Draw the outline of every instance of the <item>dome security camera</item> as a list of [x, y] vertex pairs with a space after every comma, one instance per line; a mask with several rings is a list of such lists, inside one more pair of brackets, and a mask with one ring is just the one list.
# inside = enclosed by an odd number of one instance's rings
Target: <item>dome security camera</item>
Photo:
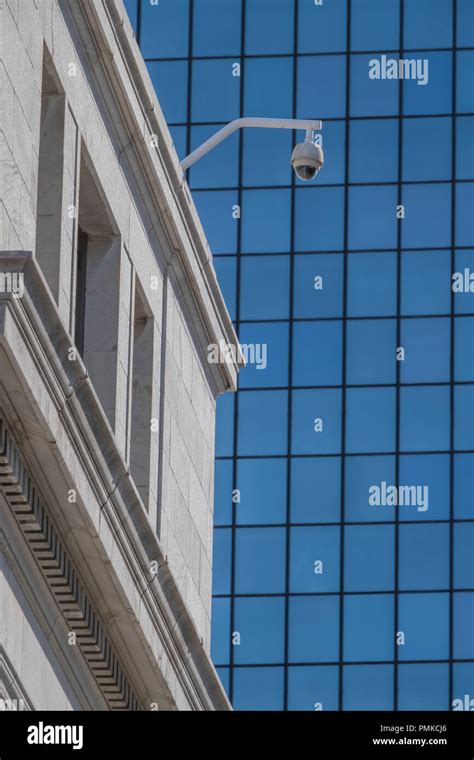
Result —
[[323, 166], [324, 162], [324, 157], [322, 148], [316, 145], [311, 141], [306, 141], [296, 145], [291, 156], [291, 164], [298, 178], [304, 181], [311, 181], [319, 172]]

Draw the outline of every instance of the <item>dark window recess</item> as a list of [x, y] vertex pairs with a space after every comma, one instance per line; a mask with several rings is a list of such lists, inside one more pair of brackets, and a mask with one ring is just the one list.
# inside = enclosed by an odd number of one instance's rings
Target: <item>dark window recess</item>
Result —
[[87, 262], [87, 252], [88, 236], [80, 227], [78, 233], [77, 258], [76, 283], [76, 301], [75, 324], [75, 342], [77, 348], [82, 357], [84, 351], [85, 316], [86, 298]]

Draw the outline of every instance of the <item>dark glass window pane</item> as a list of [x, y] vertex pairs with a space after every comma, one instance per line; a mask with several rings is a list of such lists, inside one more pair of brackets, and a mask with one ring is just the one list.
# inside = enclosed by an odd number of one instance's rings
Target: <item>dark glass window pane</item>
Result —
[[285, 603], [283, 597], [250, 597], [250, 598], [235, 598], [235, 619], [234, 623], [235, 631], [240, 633], [240, 645], [234, 645], [234, 661], [239, 664], [278, 663], [282, 662], [284, 657], [284, 619]]
[[287, 464], [286, 459], [259, 459], [239, 459], [237, 467], [237, 487], [240, 492], [240, 502], [236, 504], [236, 518], [237, 524], [280, 523], [286, 522], [286, 498]]
[[398, 668], [398, 709], [419, 711], [434, 710], [449, 710], [449, 689], [448, 685], [449, 669], [448, 664], [425, 664], [415, 665], [401, 664]]
[[214, 531], [213, 552], [212, 581], [212, 589], [214, 595], [230, 594], [230, 576], [232, 553], [232, 531], [229, 529], [217, 529]]
[[400, 391], [400, 446], [402, 451], [432, 451], [449, 449], [449, 426], [450, 420], [449, 387], [419, 386], [421, 387], [402, 387]]
[[370, 488], [375, 485], [381, 487], [382, 481], [392, 486], [395, 482], [395, 458], [391, 456], [352, 456], [345, 459], [345, 521], [367, 521], [371, 522], [378, 521], [393, 521], [395, 517], [392, 507], [369, 504]]
[[338, 254], [295, 256], [294, 285], [294, 317], [342, 317], [343, 265], [343, 256]]
[[339, 453], [341, 444], [341, 391], [337, 389], [321, 389], [319, 390], [295, 390], [292, 394], [292, 454], [302, 454]]
[[454, 459], [454, 509], [455, 517], [459, 519], [474, 519], [474, 454], [469, 454], [455, 454]]
[[456, 118], [456, 179], [474, 179], [474, 117], [470, 116]]
[[265, 710], [283, 710], [284, 678], [284, 668], [268, 667], [262, 668], [252, 667], [250, 668], [235, 668], [234, 674], [233, 709], [238, 710], [254, 711]]
[[449, 382], [450, 376], [450, 318], [437, 318], [401, 319], [401, 345], [405, 351], [405, 358], [400, 363], [400, 372], [401, 382], [407, 383], [418, 382]]
[[393, 450], [395, 445], [395, 392], [393, 388], [386, 387], [384, 388], [348, 388], [346, 394], [346, 451], [356, 453], [375, 452], [389, 452]]
[[340, 477], [341, 463], [339, 457], [332, 457], [310, 458], [305, 457], [291, 459], [292, 476], [291, 481], [291, 522], [337, 522], [340, 518]]
[[214, 598], [212, 604], [212, 625], [211, 654], [213, 662], [225, 664], [230, 661], [230, 599], [226, 598]]
[[272, 0], [246, 0], [246, 29], [245, 50], [246, 54], [264, 54], [287, 53], [293, 52], [294, 0], [280, 0], [276, 3]]
[[305, 385], [340, 385], [342, 377], [342, 321], [328, 321], [318, 322], [296, 322], [293, 326], [293, 374], [292, 381], [294, 386]]
[[154, 62], [148, 61], [147, 67], [161, 107], [167, 122], [186, 122], [187, 118], [187, 95], [188, 69], [186, 61], [166, 61]]
[[474, 92], [473, 81], [474, 55], [474, 51], [458, 51], [456, 54], [456, 70], [457, 74], [456, 105], [457, 111], [462, 112], [470, 112], [474, 111]]
[[405, 217], [401, 223], [402, 235], [402, 245], [408, 247], [445, 247], [450, 245], [451, 239], [451, 184], [426, 184], [424, 185], [403, 185], [402, 202], [405, 208]]
[[309, 711], [320, 710], [338, 710], [338, 682], [339, 676], [337, 666], [321, 666], [293, 666], [288, 668], [288, 709]]
[[337, 595], [330, 595], [326, 596], [306, 597], [289, 597], [289, 652], [288, 656], [290, 662], [333, 662], [338, 660], [339, 634], [339, 599]]
[[243, 185], [247, 186], [272, 185], [289, 185], [291, 181], [291, 170], [290, 159], [292, 147], [292, 134], [290, 130], [276, 129], [250, 129], [243, 130]]
[[418, 590], [441, 589], [449, 588], [449, 524], [410, 524], [400, 525], [399, 532], [399, 589], [404, 590]]
[[[392, 248], [396, 247], [397, 233], [396, 220], [397, 190], [395, 186], [373, 186], [361, 187], [350, 187], [349, 194], [349, 247], [353, 249]], [[370, 222], [366, 215], [370, 209]]]
[[346, 69], [345, 56], [308, 56], [298, 58], [297, 112], [297, 116], [301, 118], [319, 118], [323, 119], [345, 116], [345, 85]]
[[455, 381], [474, 381], [474, 317], [459, 317], [455, 319], [455, 337], [454, 341], [455, 349]]
[[339, 590], [340, 566], [340, 528], [333, 526], [311, 527], [292, 527], [290, 535], [290, 593], [309, 592], [330, 592]]
[[345, 51], [346, 45], [347, 3], [343, 0], [333, 0], [329, 3], [315, 4], [314, 0], [298, 0], [298, 52], [303, 53], [313, 53]]
[[287, 323], [255, 323], [247, 324], [243, 323], [240, 328], [239, 335], [240, 342], [248, 363], [239, 374], [239, 387], [246, 388], [288, 386], [288, 338], [289, 328]]
[[449, 595], [445, 593], [434, 593], [430, 594], [403, 594], [398, 597], [399, 612], [398, 619], [398, 627], [405, 635], [405, 644], [398, 647], [398, 655], [400, 660], [429, 660], [446, 659], [449, 655]]
[[348, 254], [348, 316], [391, 316], [396, 315], [396, 301], [397, 259], [395, 253]]
[[398, 120], [392, 119], [377, 119], [373, 120], [350, 120], [350, 182], [384, 182], [397, 181], [398, 177]]
[[356, 50], [390, 50], [399, 47], [399, 0], [365, 0], [361, 2], [351, 4], [351, 49]]
[[418, 251], [402, 252], [401, 271], [401, 313], [407, 315], [436, 314], [449, 314], [450, 310], [451, 290], [451, 251]]
[[286, 319], [289, 315], [289, 256], [248, 256], [241, 259], [240, 309], [241, 307], [240, 317], [244, 320]]
[[260, 593], [265, 594], [285, 592], [285, 529], [268, 527], [252, 528], [241, 528], [236, 529], [235, 593], [240, 594]]
[[291, 114], [293, 98], [293, 59], [289, 57], [283, 58], [266, 58], [246, 59], [245, 64], [244, 93], [244, 112], [246, 116], [282, 117]]
[[394, 596], [390, 594], [378, 595], [379, 594], [344, 596], [344, 661], [360, 661], [365, 662], [372, 661], [389, 660], [393, 659], [394, 643]]
[[[193, 121], [208, 121], [225, 122], [239, 117], [240, 91], [240, 76], [233, 76], [233, 66], [234, 62], [230, 59], [213, 59], [209, 60], [193, 60], [192, 101], [191, 109]], [[212, 91], [212, 97], [208, 96]]]
[[[238, 134], [234, 133], [227, 138], [196, 163], [190, 170], [190, 184], [191, 188], [237, 187], [238, 183]], [[191, 151], [193, 151], [219, 130], [219, 126], [194, 126], [191, 131]]]
[[240, 394], [239, 399], [238, 446], [239, 455], [281, 455], [287, 453], [287, 407], [288, 403], [286, 391], [247, 391]]
[[394, 570], [395, 566], [394, 557], [394, 527], [390, 525], [346, 526], [344, 542], [344, 587], [346, 591], [392, 591], [394, 586]]
[[245, 190], [242, 194], [242, 243], [241, 250], [245, 253], [282, 253], [288, 251], [290, 247], [290, 224], [291, 190], [276, 189], [266, 190]]
[[399, 507], [399, 520], [404, 521], [420, 521], [449, 519], [450, 506], [449, 483], [450, 479], [449, 470], [449, 455], [437, 454], [429, 454], [405, 455], [401, 454], [399, 465], [399, 484], [403, 486], [418, 485], [422, 487], [426, 486], [427, 490], [421, 492], [421, 503], [415, 506], [411, 505]]
[[422, 77], [424, 71], [428, 81], [424, 84], [419, 84], [417, 79], [405, 79], [403, 83], [403, 107], [405, 115], [430, 114], [447, 114], [451, 112], [452, 106], [452, 54], [448, 52], [438, 52], [416, 51], [405, 55], [406, 59], [425, 62], [421, 71]]
[[233, 217], [233, 209], [238, 201], [237, 191], [224, 191], [220, 192], [206, 191], [193, 191], [193, 197], [210, 246], [213, 254], [230, 253], [236, 253], [238, 220]]
[[351, 55], [350, 116], [390, 116], [398, 114], [399, 106], [398, 92], [399, 84], [398, 80], [370, 79], [369, 72], [373, 60], [380, 60], [380, 55], [375, 53], [366, 55]]
[[456, 229], [455, 233], [456, 245], [463, 246], [472, 246], [474, 243], [474, 217], [473, 213], [474, 203], [474, 183], [464, 183], [456, 185]]
[[389, 665], [345, 665], [343, 671], [343, 710], [363, 710], [376, 711], [393, 709], [393, 687], [394, 667]]
[[343, 241], [344, 197], [342, 188], [297, 188], [295, 195], [295, 250], [300, 251], [325, 250], [339, 250], [343, 248]]
[[349, 320], [347, 324], [347, 383], [354, 384], [393, 383], [396, 379], [396, 320]]
[[455, 386], [454, 413], [455, 418], [454, 422], [455, 438], [454, 444], [456, 449], [474, 449], [474, 385]]
[[474, 46], [474, 6], [471, 0], [457, 0], [457, 45], [464, 47]]
[[451, 176], [451, 118], [408, 118], [403, 120], [403, 163], [402, 174], [403, 180], [449, 180]]
[[474, 659], [474, 593], [468, 592], [463, 593], [454, 593], [454, 658], [459, 659]]
[[224, 3], [220, 0], [193, 0], [193, 55], [197, 56], [222, 55], [236, 55], [240, 54], [241, 34], [241, 0], [228, 0]]
[[452, 47], [452, 0], [404, 0], [404, 38], [403, 42], [405, 48], [425, 47], [429, 48], [442, 47]]
[[189, 0], [162, 0], [156, 6], [140, 0], [141, 4], [141, 15], [140, 48], [144, 57], [169, 58], [187, 56], [188, 50], [189, 4]]
[[232, 482], [233, 464], [231, 460], [215, 460], [214, 499], [214, 525], [229, 525], [232, 521]]
[[474, 523], [462, 523], [454, 525], [454, 545], [453, 549], [454, 563], [454, 586], [457, 588], [474, 588], [474, 554], [473, 550], [474, 544]]

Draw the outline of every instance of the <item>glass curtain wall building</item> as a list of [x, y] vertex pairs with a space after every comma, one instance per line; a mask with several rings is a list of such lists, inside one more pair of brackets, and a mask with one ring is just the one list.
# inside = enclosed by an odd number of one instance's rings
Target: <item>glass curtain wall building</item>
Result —
[[322, 118], [326, 165], [314, 183], [296, 181], [289, 164], [292, 146], [304, 136], [281, 130], [248, 130], [232, 136], [189, 171], [189, 182], [213, 252], [215, 266], [242, 343], [256, 352], [240, 377], [239, 393], [222, 398], [218, 416], [215, 509], [213, 659], [236, 709], [345, 710], [457, 709], [474, 695], [474, 232], [473, 228], [474, 2], [467, 0], [162, 0], [125, 3], [181, 158], [230, 120], [243, 115]]

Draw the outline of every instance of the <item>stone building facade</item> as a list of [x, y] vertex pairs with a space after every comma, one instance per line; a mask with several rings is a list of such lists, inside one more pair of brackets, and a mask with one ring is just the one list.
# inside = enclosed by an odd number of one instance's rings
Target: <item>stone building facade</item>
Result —
[[212, 550], [214, 426], [216, 396], [235, 387], [239, 360], [214, 365], [207, 362], [209, 344], [238, 343], [215, 276], [211, 254], [143, 61], [121, 0], [2, 0], [1, 19], [0, 388], [0, 700], [29, 709], [157, 709], [228, 710], [230, 706], [209, 657]]

